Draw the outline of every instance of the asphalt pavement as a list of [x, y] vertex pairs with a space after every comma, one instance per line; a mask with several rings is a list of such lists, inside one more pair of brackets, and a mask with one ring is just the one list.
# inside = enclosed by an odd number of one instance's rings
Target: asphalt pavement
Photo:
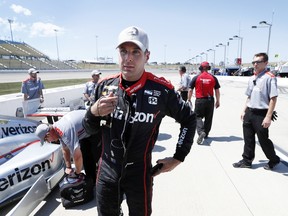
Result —
[[[288, 137], [287, 128], [288, 117], [287, 113], [288, 101], [288, 79], [278, 78], [279, 94], [276, 109], [278, 113], [278, 120], [272, 123], [270, 127], [270, 138], [274, 143], [277, 154], [281, 157], [281, 162], [274, 171], [268, 171], [262, 168], [268, 161], [259, 145], [256, 146], [256, 155], [251, 169], [245, 168], [236, 169], [231, 164], [240, 160], [243, 149], [242, 123], [240, 117], [246, 98], [244, 93], [248, 82], [248, 77], [236, 77], [218, 76], [221, 87], [220, 91], [221, 95], [220, 107], [215, 110], [212, 129], [209, 138], [205, 139], [202, 145], [196, 145], [197, 135], [190, 153], [186, 158], [184, 162], [171, 172], [162, 174], [154, 178], [153, 203], [153, 215], [158, 216], [189, 216], [193, 215], [200, 216], [288, 216], [287, 198], [288, 184], [288, 148], [287, 141]], [[97, 215], [97, 209], [95, 199], [89, 203], [69, 209], [63, 209], [58, 191], [56, 188], [30, 215], [62, 215], [73, 216]], [[161, 125], [159, 137], [153, 152], [153, 162], [164, 157], [173, 156], [179, 132], [179, 124], [169, 117], [165, 117]], [[176, 85], [179, 79], [177, 71], [173, 73], [158, 72], [158, 75], [164, 76]], [[129, 215], [125, 199], [122, 204], [124, 215]]]

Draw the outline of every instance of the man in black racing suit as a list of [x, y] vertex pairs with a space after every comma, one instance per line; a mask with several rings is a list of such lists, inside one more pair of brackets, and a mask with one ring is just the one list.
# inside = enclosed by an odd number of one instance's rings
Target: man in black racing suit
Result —
[[[135, 27], [129, 27], [121, 32], [119, 36], [119, 60], [121, 68], [121, 72], [114, 76], [108, 77], [100, 81], [95, 91], [95, 102], [87, 112], [83, 122], [84, 127], [88, 133], [92, 134], [100, 131], [102, 135], [102, 155], [99, 164], [99, 169], [96, 186], [96, 195], [98, 215], [113, 216], [121, 215], [121, 203], [125, 194], [129, 210], [129, 216], [146, 216], [151, 215], [152, 211], [151, 205], [152, 199], [152, 193], [153, 177], [162, 172], [168, 172], [172, 170], [183, 161], [191, 149], [196, 127], [196, 117], [188, 104], [183, 101], [170, 82], [145, 71], [144, 66], [148, 60], [150, 53], [148, 50], [148, 38], [145, 32], [139, 28]], [[172, 117], [181, 124], [179, 136], [174, 156], [156, 161], [163, 164], [162, 168], [154, 175], [151, 174], [151, 154], [157, 138], [161, 121], [166, 115]]]

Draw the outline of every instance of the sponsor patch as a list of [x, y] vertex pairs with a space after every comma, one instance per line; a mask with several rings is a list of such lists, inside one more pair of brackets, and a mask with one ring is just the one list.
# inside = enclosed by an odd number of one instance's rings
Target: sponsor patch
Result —
[[148, 103], [152, 105], [157, 105], [158, 103], [158, 98], [156, 97], [148, 97]]
[[144, 90], [144, 95], [148, 95], [152, 96], [153, 95], [153, 91], [151, 90]]
[[147, 95], [156, 97], [160, 97], [161, 95], [161, 91], [155, 90], [144, 90], [144, 95]]
[[162, 96], [161, 95], [161, 91], [155, 90], [153, 92], [153, 96], [158, 97]]

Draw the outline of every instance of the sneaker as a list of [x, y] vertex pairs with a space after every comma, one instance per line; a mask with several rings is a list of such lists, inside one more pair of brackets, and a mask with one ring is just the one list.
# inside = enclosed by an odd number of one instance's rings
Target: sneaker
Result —
[[233, 167], [236, 168], [251, 168], [252, 167], [251, 163], [248, 162], [243, 159], [238, 162], [234, 163], [233, 162]]
[[200, 144], [204, 141], [202, 140], [206, 137], [206, 133], [205, 132], [201, 132], [197, 140], [197, 144], [201, 145]]
[[269, 161], [264, 167], [265, 170], [273, 170], [280, 162], [281, 161], [277, 162], [273, 162]]

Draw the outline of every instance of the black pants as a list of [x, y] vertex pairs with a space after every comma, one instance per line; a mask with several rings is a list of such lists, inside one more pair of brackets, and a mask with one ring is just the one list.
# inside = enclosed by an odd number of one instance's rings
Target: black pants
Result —
[[181, 91], [180, 94], [183, 100], [186, 101], [187, 101], [188, 97], [188, 91]]
[[[212, 97], [208, 97], [210, 98], [199, 98], [195, 100], [195, 109], [194, 111], [196, 115], [197, 123], [197, 127], [196, 127], [198, 135], [202, 133], [200, 132], [205, 132], [207, 137], [211, 129], [212, 125], [213, 116], [214, 112], [214, 98]], [[203, 120], [204, 117], [204, 122]]]
[[128, 165], [123, 172], [120, 171], [121, 169], [118, 164], [114, 164], [108, 161], [102, 160], [99, 169], [99, 175], [97, 179], [96, 190], [96, 198], [98, 214], [100, 216], [119, 216], [121, 211], [121, 204], [123, 200], [125, 193], [126, 200], [129, 210], [129, 216], [147, 216], [151, 215], [152, 185], [153, 180], [149, 171], [151, 167], [144, 172], [145, 167], [147, 167], [142, 164], [144, 163]]
[[244, 151], [242, 155], [243, 159], [251, 163], [253, 160], [255, 156], [255, 145], [256, 143], [255, 138], [255, 134], [257, 135], [260, 145], [266, 157], [272, 162], [279, 163], [280, 159], [276, 154], [274, 148], [273, 142], [269, 139], [269, 132], [268, 128], [263, 128], [261, 124], [266, 116], [267, 110], [256, 110], [252, 111], [249, 107], [246, 111], [243, 121], [243, 125], [244, 145]]
[[96, 181], [97, 171], [97, 164], [101, 155], [102, 149], [100, 138], [99, 134], [96, 134], [80, 140], [79, 142], [80, 144], [80, 148], [82, 153], [83, 163], [84, 169], [87, 177], [92, 178], [94, 185]]

